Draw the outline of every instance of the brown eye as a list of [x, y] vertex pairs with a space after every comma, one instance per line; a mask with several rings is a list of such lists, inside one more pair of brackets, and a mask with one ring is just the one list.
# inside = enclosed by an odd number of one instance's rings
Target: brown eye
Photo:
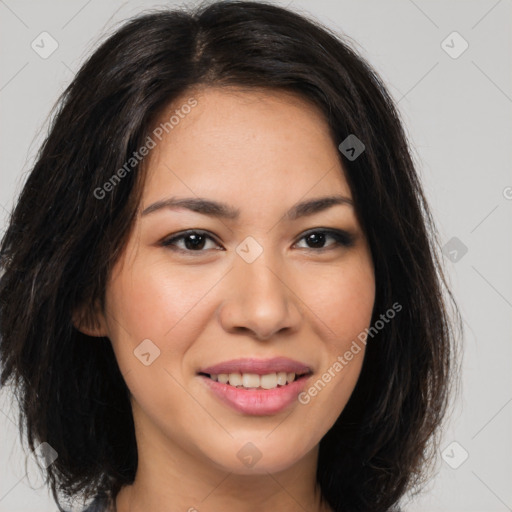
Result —
[[[346, 231], [336, 230], [314, 230], [316, 231], [311, 231], [302, 236], [301, 240], [305, 240], [308, 245], [307, 249], [319, 250], [319, 251], [337, 248], [341, 246], [348, 247], [352, 246], [354, 242], [354, 237]], [[333, 239], [335, 243], [331, 243], [325, 246], [326, 242], [329, 238]]]
[[[163, 241], [162, 245], [166, 247], [170, 247], [171, 249], [186, 252], [205, 252], [204, 249], [208, 241], [211, 241], [218, 245], [212, 237], [203, 232], [197, 231], [188, 231], [175, 236], [174, 236]], [[183, 242], [182, 246], [178, 246], [178, 242]]]

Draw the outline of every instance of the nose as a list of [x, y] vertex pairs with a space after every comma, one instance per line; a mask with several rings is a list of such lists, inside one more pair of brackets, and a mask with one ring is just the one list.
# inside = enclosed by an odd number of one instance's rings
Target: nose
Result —
[[222, 303], [218, 311], [220, 323], [225, 331], [237, 334], [249, 332], [251, 336], [261, 340], [268, 340], [281, 331], [290, 334], [298, 330], [302, 316], [298, 304], [300, 300], [293, 291], [292, 285], [280, 266], [278, 269], [274, 263], [271, 267], [264, 251], [254, 262], [248, 263], [241, 258], [237, 258], [232, 269], [224, 283], [228, 296]]

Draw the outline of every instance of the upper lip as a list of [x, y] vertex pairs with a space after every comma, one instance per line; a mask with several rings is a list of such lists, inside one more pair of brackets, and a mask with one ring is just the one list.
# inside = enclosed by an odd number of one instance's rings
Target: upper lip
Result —
[[198, 373], [212, 374], [251, 373], [261, 375], [272, 373], [285, 372], [289, 373], [304, 374], [312, 372], [309, 366], [300, 362], [284, 357], [277, 357], [269, 359], [243, 358], [226, 361], [200, 369]]

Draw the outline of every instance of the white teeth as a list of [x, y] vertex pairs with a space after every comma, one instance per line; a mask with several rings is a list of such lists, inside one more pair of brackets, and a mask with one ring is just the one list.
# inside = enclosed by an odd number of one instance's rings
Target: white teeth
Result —
[[210, 378], [215, 381], [225, 384], [240, 388], [255, 389], [253, 388], [274, 389], [279, 386], [283, 386], [294, 381], [296, 377], [295, 373], [280, 372], [261, 375], [250, 373], [211, 374]]
[[277, 384], [282, 386], [286, 384], [287, 377], [287, 373], [285, 372], [281, 372], [277, 373]]
[[265, 389], [272, 389], [277, 387], [277, 373], [273, 373], [271, 374], [262, 375], [260, 379], [261, 383], [261, 387]]
[[242, 375], [242, 385], [246, 388], [255, 388], [260, 387], [261, 380], [259, 375], [255, 374], [245, 373], [243, 374]]
[[242, 375], [237, 373], [232, 373], [230, 374], [229, 375], [229, 384], [236, 387], [237, 386], [241, 386], [242, 384]]

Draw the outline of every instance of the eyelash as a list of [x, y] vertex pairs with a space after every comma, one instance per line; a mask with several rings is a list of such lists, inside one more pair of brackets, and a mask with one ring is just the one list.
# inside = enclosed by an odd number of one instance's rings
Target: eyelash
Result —
[[[300, 241], [313, 234], [324, 234], [332, 237], [335, 241], [335, 243], [329, 246], [317, 249], [313, 248], [306, 248], [304, 249], [319, 253], [321, 253], [341, 247], [349, 247], [353, 246], [355, 237], [347, 231], [327, 229], [314, 229], [303, 234], [298, 241]], [[161, 241], [162, 246], [169, 248], [174, 251], [190, 254], [191, 253], [196, 253], [207, 252], [203, 249], [195, 250], [184, 249], [174, 246], [175, 242], [193, 235], [203, 235], [208, 239], [216, 243], [215, 239], [202, 230], [189, 230]]]

